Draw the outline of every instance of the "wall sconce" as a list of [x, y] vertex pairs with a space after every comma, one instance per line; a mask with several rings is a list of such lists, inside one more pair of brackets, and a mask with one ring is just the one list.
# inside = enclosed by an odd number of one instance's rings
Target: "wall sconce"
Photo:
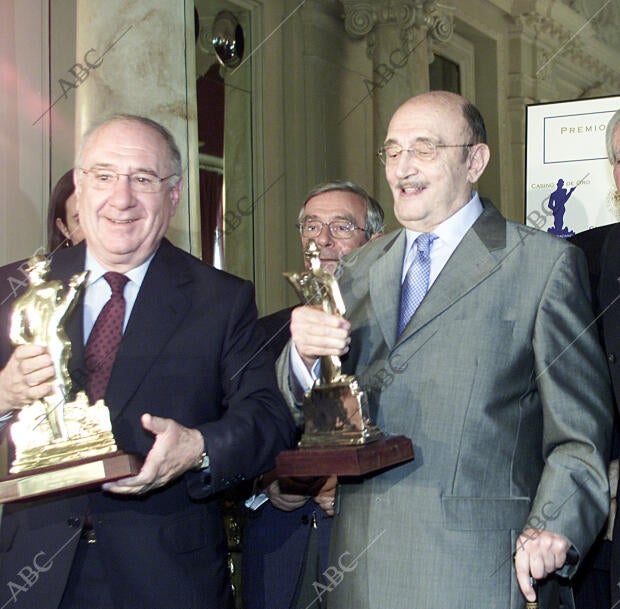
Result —
[[234, 14], [229, 11], [225, 10], [218, 13], [214, 20], [212, 28], [212, 42], [218, 61], [224, 66], [230, 68], [234, 68], [241, 64], [244, 48], [244, 36], [242, 28]]

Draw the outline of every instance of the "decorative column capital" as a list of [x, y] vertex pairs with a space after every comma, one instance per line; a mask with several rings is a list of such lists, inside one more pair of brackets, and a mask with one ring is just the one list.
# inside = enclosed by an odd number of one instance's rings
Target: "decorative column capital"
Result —
[[447, 12], [449, 8], [442, 6], [440, 10], [437, 0], [375, 0], [371, 2], [367, 0], [343, 0], [345, 31], [353, 38], [363, 38], [372, 32], [376, 25], [385, 25], [390, 24], [401, 28], [401, 36], [407, 38], [407, 32], [413, 28], [419, 28], [427, 31], [428, 35], [439, 42], [445, 42], [451, 38], [453, 31], [453, 16]]

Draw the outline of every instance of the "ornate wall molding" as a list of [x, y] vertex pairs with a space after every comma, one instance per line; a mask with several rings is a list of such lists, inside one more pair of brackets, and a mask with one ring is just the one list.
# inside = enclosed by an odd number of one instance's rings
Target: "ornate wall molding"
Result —
[[400, 28], [400, 36], [403, 43], [412, 42], [416, 37], [416, 30], [422, 31], [422, 35], [427, 36], [437, 42], [447, 42], [452, 36], [454, 27], [452, 10], [448, 7], [440, 6], [437, 0], [410, 0], [406, 1], [378, 0], [371, 2], [363, 0], [343, 0], [345, 31], [353, 38], [357, 39], [367, 37], [367, 53], [370, 58], [374, 56], [375, 42], [374, 30], [377, 25], [392, 25]]
[[618, 24], [620, 24], [620, 5], [612, 0], [610, 2], [604, 3], [599, 0], [563, 0], [564, 3], [586, 19], [591, 19], [591, 24], [599, 39], [609, 46], [614, 48], [620, 52], [620, 39], [618, 36]]
[[[592, 23], [583, 24], [578, 28], [570, 27], [551, 17], [535, 12], [527, 12], [515, 17], [515, 23], [519, 31], [537, 41], [537, 77], [543, 79], [553, 78], [553, 65], [563, 65], [582, 72], [597, 90], [601, 83], [605, 83], [606, 88], [617, 90], [620, 86], [620, 70], [616, 68], [618, 51], [595, 39]], [[589, 90], [584, 93], [592, 94]]]

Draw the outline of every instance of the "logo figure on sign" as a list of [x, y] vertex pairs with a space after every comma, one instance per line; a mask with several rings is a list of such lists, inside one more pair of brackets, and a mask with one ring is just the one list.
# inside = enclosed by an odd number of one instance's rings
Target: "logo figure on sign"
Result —
[[547, 229], [548, 232], [559, 237], [566, 238], [573, 236], [575, 233], [564, 225], [565, 205], [577, 186], [573, 186], [568, 192], [564, 185], [564, 180], [560, 178], [558, 181], [556, 190], [551, 193], [549, 197], [548, 207], [552, 211], [554, 218], [554, 225]]

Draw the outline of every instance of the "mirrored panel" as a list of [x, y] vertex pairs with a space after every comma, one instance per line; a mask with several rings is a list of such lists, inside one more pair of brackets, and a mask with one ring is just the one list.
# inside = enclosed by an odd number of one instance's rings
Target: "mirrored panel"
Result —
[[203, 260], [248, 279], [254, 279], [253, 235], [254, 231], [252, 175], [252, 85], [251, 58], [245, 54], [251, 46], [251, 12], [234, 2], [226, 0], [196, 0], [196, 71], [198, 130], [200, 170], [200, 197], [202, 254]]

